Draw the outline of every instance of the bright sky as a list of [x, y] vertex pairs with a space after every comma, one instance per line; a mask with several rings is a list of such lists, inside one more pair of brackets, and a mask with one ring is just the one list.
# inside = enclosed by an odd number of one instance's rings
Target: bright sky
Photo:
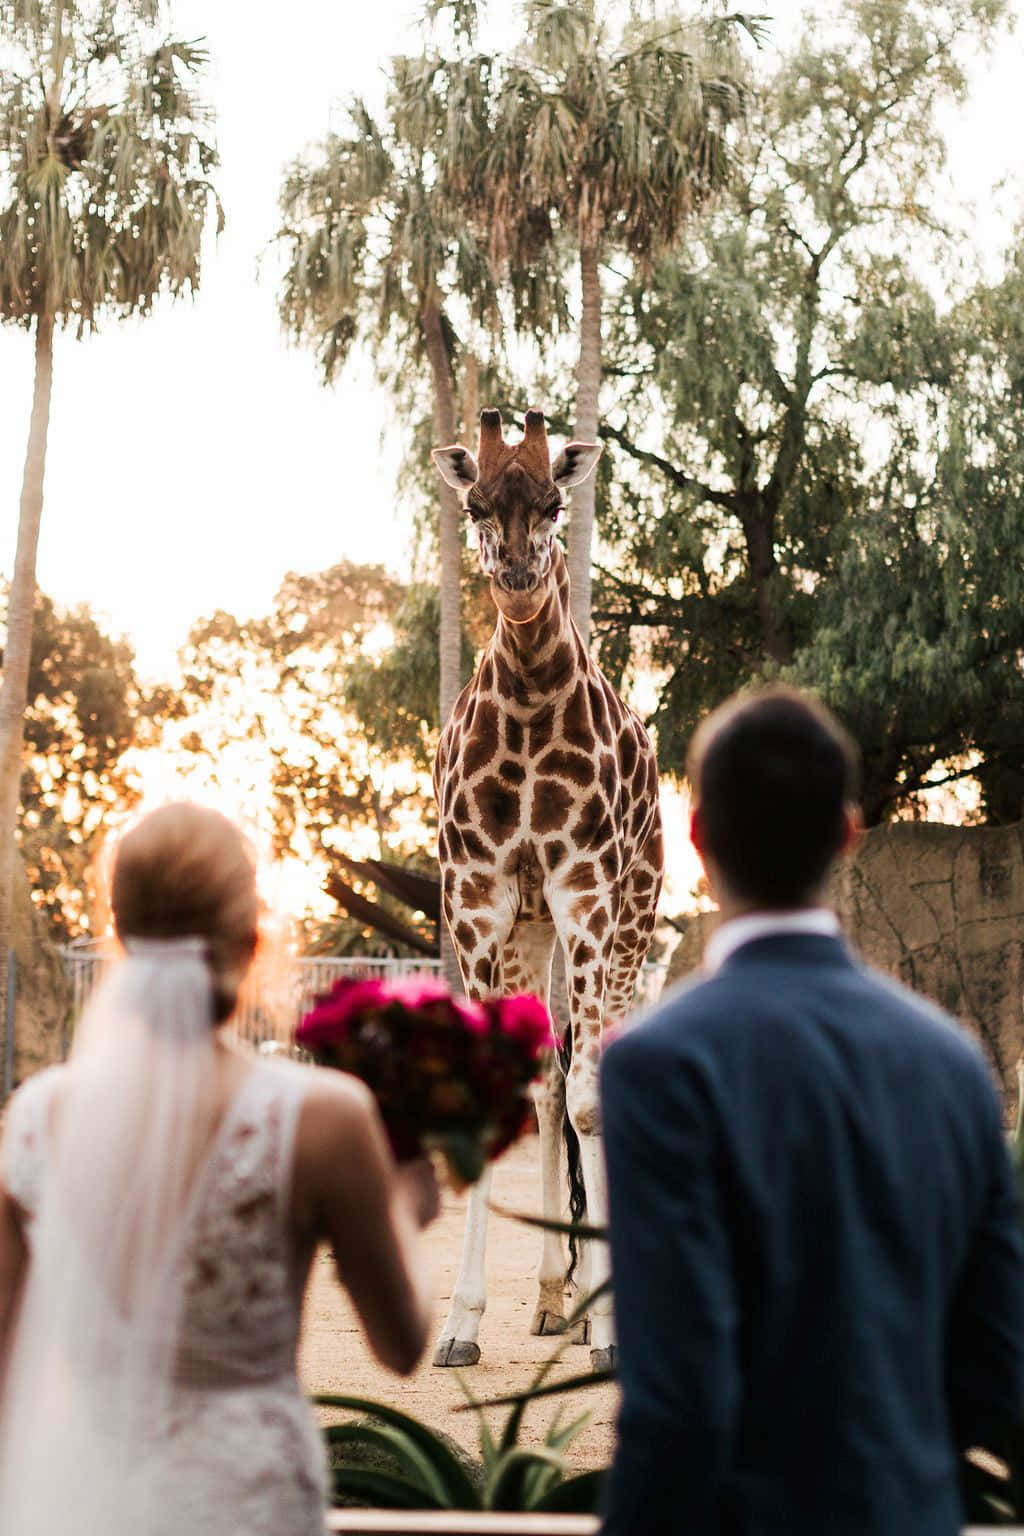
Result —
[[[276, 226], [278, 188], [286, 162], [340, 121], [340, 103], [355, 91], [379, 101], [387, 57], [417, 47], [418, 0], [293, 0], [285, 16], [240, 3], [175, 0], [175, 25], [182, 36], [206, 36], [213, 60], [208, 92], [216, 109], [222, 164], [218, 179], [227, 216], [226, 232], [208, 253], [197, 300], [163, 305], [149, 320], [109, 326], [84, 342], [58, 337], [38, 575], [42, 588], [63, 605], [84, 601], [133, 642], [142, 675], [167, 679], [192, 621], [221, 607], [242, 615], [264, 612], [286, 571], [323, 569], [340, 559], [380, 560], [400, 570], [409, 529], [393, 490], [403, 441], [367, 361], [352, 363], [332, 390], [323, 389], [311, 355], [287, 346], [277, 320], [274, 257], [263, 255]], [[992, 190], [1018, 167], [1021, 133], [1020, 92], [1024, 71], [1024, 26], [990, 60], [979, 62], [970, 109], [949, 118], [952, 196], [977, 205], [976, 239], [995, 251], [1024, 200], [1019, 177], [1012, 189]], [[0, 572], [11, 568], [31, 392], [32, 341], [26, 333], [4, 326], [0, 331], [0, 501]], [[794, 0], [764, 0], [778, 43], [791, 38], [801, 6]]]

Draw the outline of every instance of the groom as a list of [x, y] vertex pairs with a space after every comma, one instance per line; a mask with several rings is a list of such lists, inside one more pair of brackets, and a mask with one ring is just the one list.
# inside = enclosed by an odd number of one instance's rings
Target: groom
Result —
[[1016, 1192], [990, 1075], [975, 1043], [934, 1007], [864, 967], [848, 949], [822, 896], [830, 865], [857, 840], [854, 749], [840, 726], [807, 696], [776, 687], [734, 699], [708, 718], [695, 737], [689, 770], [694, 799], [692, 832], [722, 915], [698, 982], [678, 988], [605, 1054], [602, 1082], [622, 1405], [603, 1536], [746, 1536], [953, 1536], [961, 1527], [958, 1456], [968, 1446], [998, 1446], [1000, 1429], [1024, 1404], [1024, 1263]]

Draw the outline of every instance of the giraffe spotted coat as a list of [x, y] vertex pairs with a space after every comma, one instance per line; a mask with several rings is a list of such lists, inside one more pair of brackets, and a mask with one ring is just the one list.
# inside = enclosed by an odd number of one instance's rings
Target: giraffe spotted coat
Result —
[[[552, 465], [541, 411], [527, 412], [524, 439], [514, 446], [504, 442], [498, 412], [482, 413], [479, 463], [460, 445], [434, 452], [442, 475], [463, 492], [497, 610], [496, 628], [473, 678], [457, 700], [441, 738], [435, 766], [444, 911], [467, 991], [477, 997], [527, 990], [548, 998], [553, 947], [560, 941], [565, 962], [572, 1058], [565, 1083], [553, 1063], [537, 1099], [545, 1214], [559, 1216], [558, 1156], [562, 1115], [567, 1111], [578, 1137], [589, 1220], [600, 1223], [605, 1217], [604, 1172], [599, 1143], [598, 1068], [602, 1028], [628, 1011], [653, 931], [662, 875], [662, 842], [655, 754], [642, 722], [617, 695], [589, 653], [570, 615], [569, 579], [557, 532], [563, 491], [587, 476], [601, 451], [597, 446], [570, 442]], [[485, 1302], [483, 1271], [484, 1190], [469, 1216], [462, 1270], [434, 1360], [463, 1365], [479, 1358], [476, 1335]], [[545, 1238], [534, 1332], [557, 1331], [564, 1323], [564, 1272], [556, 1238]], [[610, 1310], [599, 1302], [592, 1310], [594, 1359], [604, 1365], [612, 1350]], [[595, 1286], [608, 1269], [604, 1244], [595, 1244], [588, 1281]]]

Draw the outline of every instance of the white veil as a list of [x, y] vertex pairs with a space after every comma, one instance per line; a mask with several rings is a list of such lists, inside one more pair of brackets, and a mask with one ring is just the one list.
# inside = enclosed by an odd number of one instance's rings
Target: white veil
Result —
[[127, 940], [125, 958], [112, 966], [83, 1012], [70, 1062], [61, 1073], [45, 1141], [39, 1208], [29, 1230], [30, 1260], [0, 1405], [0, 1530], [7, 1536], [114, 1536], [118, 1531], [143, 1536], [167, 1516], [154, 1472], [169, 1431], [183, 1289], [181, 1257], [217, 1112], [217, 1067], [210, 972], [202, 939]]

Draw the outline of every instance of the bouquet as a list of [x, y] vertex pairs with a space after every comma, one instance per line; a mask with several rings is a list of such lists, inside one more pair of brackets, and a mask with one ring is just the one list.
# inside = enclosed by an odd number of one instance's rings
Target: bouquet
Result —
[[474, 1183], [488, 1162], [500, 1155], [524, 1131], [530, 1115], [529, 1084], [537, 1077], [544, 1051], [553, 1045], [549, 1014], [541, 1000], [527, 993], [480, 1003], [454, 998], [444, 985], [427, 977], [393, 983], [343, 978], [302, 1018], [295, 1039], [319, 1064], [346, 1071], [362, 1079], [374, 1094], [396, 1158], [401, 1161], [438, 1149], [444, 1156], [456, 1186]]

